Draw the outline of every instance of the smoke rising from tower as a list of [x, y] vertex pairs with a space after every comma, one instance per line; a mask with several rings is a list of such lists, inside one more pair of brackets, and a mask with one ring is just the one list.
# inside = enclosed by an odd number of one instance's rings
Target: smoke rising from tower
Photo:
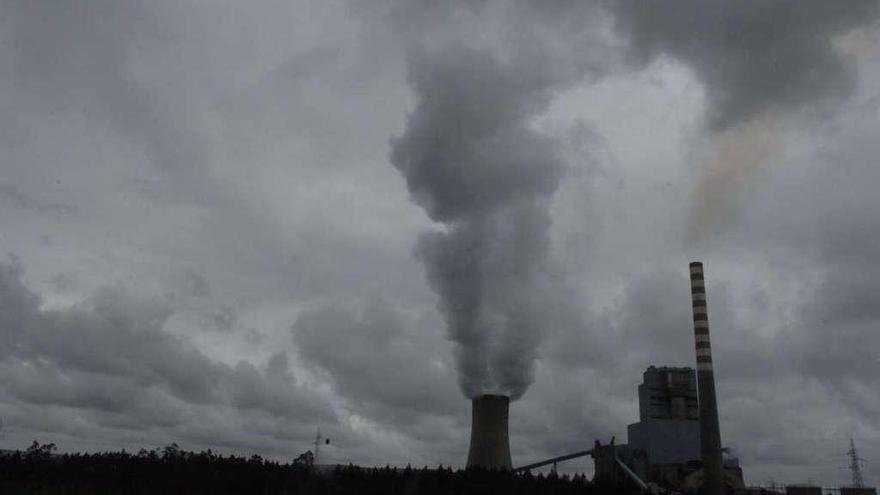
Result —
[[529, 127], [532, 118], [547, 107], [552, 80], [541, 69], [499, 59], [489, 53], [453, 43], [436, 50], [421, 50], [409, 58], [409, 81], [419, 97], [417, 106], [409, 118], [404, 134], [392, 141], [391, 163], [404, 175], [412, 197], [442, 229], [422, 234], [414, 251], [425, 266], [429, 283], [439, 297], [439, 307], [445, 319], [450, 337], [455, 343], [460, 385], [466, 396], [473, 398], [485, 394], [501, 394], [516, 398], [522, 395], [532, 380], [533, 365], [541, 329], [537, 292], [544, 273], [544, 265], [548, 246], [549, 202], [558, 185], [563, 167], [552, 140]]

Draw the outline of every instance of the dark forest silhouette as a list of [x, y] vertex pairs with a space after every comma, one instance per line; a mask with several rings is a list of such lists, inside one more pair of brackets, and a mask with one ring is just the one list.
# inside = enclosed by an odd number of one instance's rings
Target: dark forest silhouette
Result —
[[0, 494], [82, 495], [100, 494], [113, 495], [144, 494], [255, 494], [361, 494], [365, 495], [468, 494], [592, 494], [599, 495], [622, 492], [595, 486], [582, 475], [566, 476], [474, 470], [461, 471], [448, 468], [375, 468], [343, 466], [320, 472], [301, 462], [283, 464], [254, 455], [250, 457], [222, 456], [208, 450], [198, 453], [186, 451], [173, 444], [160, 450], [142, 450], [136, 454], [124, 452], [82, 453], [54, 455], [54, 444], [41, 445], [36, 442], [28, 449], [0, 456]]

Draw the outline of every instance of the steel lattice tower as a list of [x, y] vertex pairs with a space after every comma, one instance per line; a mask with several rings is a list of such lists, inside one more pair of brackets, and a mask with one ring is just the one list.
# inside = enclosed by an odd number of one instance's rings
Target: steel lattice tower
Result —
[[863, 488], [864, 483], [861, 471], [861, 463], [866, 461], [859, 456], [854, 443], [854, 441], [851, 437], [850, 442], [850, 450], [846, 453], [850, 458], [850, 468], [852, 475], [852, 486], [858, 488]]

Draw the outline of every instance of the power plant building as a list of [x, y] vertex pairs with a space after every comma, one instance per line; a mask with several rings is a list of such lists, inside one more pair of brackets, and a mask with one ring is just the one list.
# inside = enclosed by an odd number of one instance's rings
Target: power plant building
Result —
[[651, 366], [643, 373], [643, 382], [638, 388], [640, 416], [640, 422], [628, 425], [628, 438], [630, 448], [644, 452], [649, 463], [656, 464], [683, 463], [700, 458], [700, 430], [696, 378], [693, 368], [676, 368]]
[[[654, 483], [679, 490], [698, 489], [703, 485], [698, 397], [695, 370], [689, 367], [660, 367], [650, 366], [643, 374], [643, 383], [638, 387], [640, 422], [628, 425], [628, 444], [596, 445], [593, 450], [596, 481], [615, 484], [626, 484], [629, 477], [635, 476], [646, 483]], [[737, 458], [729, 457], [723, 460], [723, 479], [726, 486], [744, 488], [742, 473]]]
[[[642, 382], [638, 387], [639, 421], [627, 426], [628, 443], [617, 444], [614, 437], [605, 445], [596, 440], [592, 449], [556, 457], [519, 467], [514, 471], [526, 471], [564, 461], [588, 455], [594, 459], [594, 483], [614, 487], [636, 487], [644, 493], [698, 493], [702, 495], [723, 495], [733, 493], [769, 493], [763, 489], [746, 489], [738, 459], [730, 455], [728, 449], [722, 448], [708, 312], [708, 305], [703, 264], [698, 261], [689, 264], [693, 325], [695, 367], [649, 367], [643, 372]], [[853, 473], [853, 485], [839, 488], [840, 495], [877, 495], [877, 488], [864, 486], [860, 470], [861, 459], [858, 455], [853, 440], [850, 440], [851, 469]], [[809, 485], [790, 485], [785, 488], [785, 495], [822, 495], [822, 487]]]
[[643, 382], [638, 388], [640, 421], [628, 426], [628, 444], [616, 445], [612, 443], [602, 446], [597, 441], [592, 453], [595, 463], [595, 479], [600, 482], [617, 483], [629, 479], [644, 488], [650, 483], [681, 491], [697, 490], [704, 495], [723, 495], [727, 488], [744, 489], [742, 472], [735, 458], [724, 459], [715, 390], [714, 369], [711, 349], [706, 289], [702, 262], [694, 262], [689, 264], [696, 368], [649, 367], [643, 374]]

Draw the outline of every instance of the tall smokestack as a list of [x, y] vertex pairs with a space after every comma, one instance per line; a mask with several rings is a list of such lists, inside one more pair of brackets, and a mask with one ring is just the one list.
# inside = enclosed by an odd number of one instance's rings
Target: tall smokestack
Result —
[[468, 468], [475, 467], [488, 469], [511, 470], [512, 466], [509, 444], [508, 431], [508, 416], [510, 397], [501, 395], [482, 395], [472, 399], [472, 419], [471, 438], [467, 464]]
[[701, 457], [703, 467], [704, 481], [701, 492], [705, 495], [724, 495], [723, 472], [720, 430], [716, 398], [710, 340], [706, 293], [702, 262], [691, 262], [690, 267], [690, 274], [694, 327], [699, 405]]

